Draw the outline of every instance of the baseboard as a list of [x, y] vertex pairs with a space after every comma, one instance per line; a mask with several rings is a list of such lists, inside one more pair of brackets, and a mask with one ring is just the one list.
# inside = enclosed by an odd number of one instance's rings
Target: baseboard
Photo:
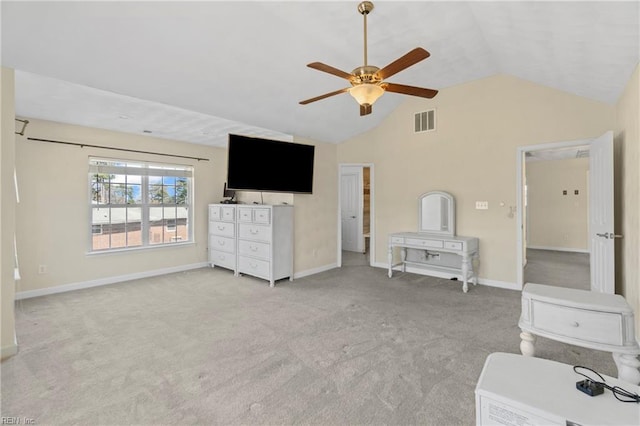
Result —
[[325, 265], [323, 266], [294, 273], [294, 279], [302, 278], [308, 276], [327, 271], [332, 269], [337, 268], [337, 263], [333, 263], [331, 264]]
[[18, 350], [17, 340], [16, 342], [14, 339], [14, 343], [10, 345], [5, 346], [0, 349], [0, 359], [3, 360], [17, 354]]
[[184, 265], [130, 274], [122, 275], [75, 283], [68, 284], [40, 289], [17, 292], [15, 299], [18, 300], [31, 298], [83, 289], [99, 286], [112, 284], [127, 281], [155, 276], [201, 268], [208, 266], [208, 262], [206, 262]]
[[556, 247], [540, 246], [527, 246], [527, 249], [547, 250], [554, 251], [570, 252], [583, 253], [589, 253], [589, 249], [571, 248]]
[[[406, 270], [407, 272], [422, 275], [449, 279], [455, 277], [461, 280], [463, 275], [459, 274], [446, 273], [407, 266]], [[523, 289], [515, 283], [482, 278], [478, 278], [478, 284], [487, 286], [519, 291]], [[388, 270], [388, 264], [377, 262], [373, 266]], [[401, 266], [398, 266], [392, 269], [395, 271], [400, 271]]]

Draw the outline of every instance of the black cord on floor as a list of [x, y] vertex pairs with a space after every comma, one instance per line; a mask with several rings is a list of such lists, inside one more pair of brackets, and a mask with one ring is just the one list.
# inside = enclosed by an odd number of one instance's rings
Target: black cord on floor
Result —
[[[574, 366], [573, 368], [574, 372], [586, 378], [596, 384], [601, 385], [612, 392], [617, 399], [622, 402], [640, 403], [640, 396], [632, 392], [626, 390], [618, 386], [609, 386], [604, 379], [599, 373], [592, 369], [587, 367], [581, 366]], [[587, 375], [578, 371], [578, 369], [582, 369], [587, 370], [595, 374], [602, 381], [595, 380]]]

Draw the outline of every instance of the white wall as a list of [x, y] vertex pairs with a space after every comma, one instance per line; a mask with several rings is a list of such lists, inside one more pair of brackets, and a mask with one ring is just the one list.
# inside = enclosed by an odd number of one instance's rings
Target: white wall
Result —
[[[526, 173], [528, 208], [528, 247], [588, 252], [588, 180], [589, 158], [576, 158], [570, 159], [543, 161], [530, 161], [526, 163]], [[568, 193], [563, 196], [563, 190]]]
[[[409, 97], [377, 128], [353, 138], [338, 146], [338, 162], [370, 162], [375, 164], [376, 249], [376, 262], [386, 264], [387, 234], [399, 231], [415, 231], [417, 227], [417, 197], [426, 191], [441, 190], [452, 193], [456, 199], [457, 213], [457, 231], [458, 235], [477, 236], [480, 240], [480, 278], [500, 283], [515, 284], [518, 265], [516, 259], [517, 247], [516, 218], [509, 216], [509, 207], [516, 205], [516, 154], [518, 146], [591, 138], [602, 134], [614, 127], [614, 110], [612, 106], [542, 86], [507, 75], [498, 75], [443, 89], [431, 100]], [[413, 134], [413, 113], [436, 107], [437, 131]], [[475, 210], [475, 201], [489, 201], [489, 210]], [[398, 96], [386, 93], [379, 102], [384, 102], [384, 96]]]

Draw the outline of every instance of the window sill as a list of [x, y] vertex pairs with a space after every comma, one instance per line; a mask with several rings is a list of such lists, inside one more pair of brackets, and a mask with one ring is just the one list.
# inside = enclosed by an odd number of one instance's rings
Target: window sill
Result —
[[127, 253], [149, 251], [171, 248], [193, 246], [196, 244], [194, 241], [188, 241], [186, 242], [148, 246], [133, 247], [114, 249], [103, 250], [97, 251], [90, 251], [86, 253], [86, 256], [99, 256], [112, 254]]

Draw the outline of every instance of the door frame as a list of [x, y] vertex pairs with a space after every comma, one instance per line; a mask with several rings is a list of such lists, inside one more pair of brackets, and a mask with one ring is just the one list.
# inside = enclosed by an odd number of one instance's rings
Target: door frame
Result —
[[369, 252], [369, 262], [370, 266], [373, 266], [375, 262], [375, 243], [376, 239], [375, 222], [375, 171], [373, 163], [338, 163], [338, 189], [337, 228], [337, 266], [342, 267], [342, 226], [341, 213], [342, 209], [341, 190], [341, 183], [343, 167], [368, 167], [370, 171], [370, 229]]
[[541, 150], [558, 149], [582, 146], [591, 146], [591, 141], [596, 138], [585, 139], [532, 145], [521, 146], [517, 148], [516, 159], [517, 170], [516, 171], [516, 206], [517, 218], [516, 222], [517, 232], [517, 268], [516, 289], [522, 290], [524, 283], [524, 269], [523, 230], [523, 208], [524, 210], [523, 199], [524, 195], [523, 190], [523, 173], [526, 153]]

